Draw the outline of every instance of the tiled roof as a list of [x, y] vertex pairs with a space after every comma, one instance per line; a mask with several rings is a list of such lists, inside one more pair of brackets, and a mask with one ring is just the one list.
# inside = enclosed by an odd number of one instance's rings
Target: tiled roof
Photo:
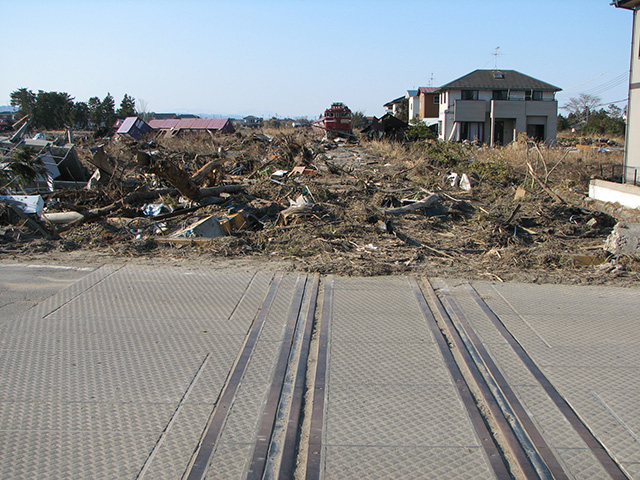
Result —
[[537, 79], [513, 70], [475, 70], [475, 71], [446, 84], [440, 87], [439, 90], [463, 89], [486, 90], [506, 89], [519, 90], [526, 90], [559, 91], [562, 89], [555, 86]]

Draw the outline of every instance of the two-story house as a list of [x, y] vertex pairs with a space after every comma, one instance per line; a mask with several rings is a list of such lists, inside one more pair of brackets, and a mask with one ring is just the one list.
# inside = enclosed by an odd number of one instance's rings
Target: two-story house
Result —
[[444, 140], [453, 141], [477, 141], [495, 145], [504, 145], [516, 140], [519, 133], [526, 133], [530, 138], [549, 143], [555, 142], [557, 133], [557, 102], [554, 94], [562, 89], [555, 86], [513, 70], [477, 70], [436, 89], [440, 96], [439, 103], [439, 137]]

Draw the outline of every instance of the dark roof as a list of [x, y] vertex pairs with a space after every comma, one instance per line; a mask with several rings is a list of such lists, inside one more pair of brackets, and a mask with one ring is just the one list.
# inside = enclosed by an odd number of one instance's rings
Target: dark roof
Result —
[[419, 92], [421, 93], [428, 94], [433, 93], [437, 90], [439, 90], [435, 87], [419, 87]]
[[633, 9], [637, 9], [640, 5], [640, 0], [614, 0], [614, 5], [619, 8]]
[[468, 74], [444, 85], [439, 88], [439, 90], [461, 89], [486, 90], [506, 89], [519, 90], [527, 90], [560, 91], [560, 88], [537, 79], [513, 70], [476, 70]]

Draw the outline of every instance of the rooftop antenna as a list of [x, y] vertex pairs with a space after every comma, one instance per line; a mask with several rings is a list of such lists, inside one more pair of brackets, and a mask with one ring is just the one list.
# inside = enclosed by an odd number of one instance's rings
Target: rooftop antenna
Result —
[[429, 82], [429, 87], [433, 87], [434, 76], [432, 71], [431, 76]]
[[500, 46], [496, 47], [494, 53], [492, 54], [494, 57], [494, 70], [497, 70], [498, 61], [498, 57], [504, 55], [500, 53], [499, 52]]

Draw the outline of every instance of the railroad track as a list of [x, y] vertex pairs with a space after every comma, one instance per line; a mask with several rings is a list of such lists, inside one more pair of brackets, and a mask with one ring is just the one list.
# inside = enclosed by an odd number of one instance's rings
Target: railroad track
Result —
[[[283, 337], [261, 413], [256, 424], [257, 434], [247, 450], [249, 456], [242, 477], [250, 480], [304, 478], [313, 480], [325, 478], [324, 454], [326, 447], [327, 403], [328, 399], [330, 347], [336, 287], [334, 276], [321, 282], [319, 276], [298, 276], [288, 311]], [[424, 327], [433, 338], [482, 448], [486, 460], [495, 478], [558, 479], [574, 478], [518, 397], [445, 283], [410, 277], [407, 281], [418, 307]], [[279, 291], [283, 277], [280, 273], [274, 278], [247, 334], [245, 341], [218, 399], [183, 479], [194, 480], [208, 478], [213, 457], [241, 383]], [[473, 287], [466, 284], [467, 293], [519, 359], [563, 416], [569, 426], [576, 432], [609, 477], [616, 480], [630, 478], [566, 401]], [[308, 361], [313, 352], [314, 362]]]

